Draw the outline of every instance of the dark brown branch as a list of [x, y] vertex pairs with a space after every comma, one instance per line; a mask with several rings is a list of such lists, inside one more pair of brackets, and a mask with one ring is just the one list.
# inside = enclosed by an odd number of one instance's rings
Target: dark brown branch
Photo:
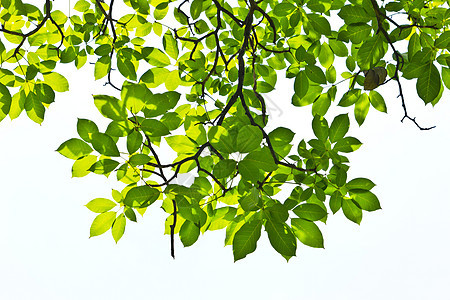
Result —
[[[10, 58], [12, 57], [16, 57], [27, 38], [38, 32], [45, 24], [47, 20], [51, 20], [55, 24], [54, 20], [52, 19], [51, 18], [51, 4], [50, 0], [46, 0], [45, 5], [45, 15], [43, 19], [37, 24], [36, 28], [32, 30], [27, 33], [18, 32], [5, 29], [3, 24], [0, 24], [0, 32], [4, 32], [8, 34], [19, 36], [22, 38], [22, 39], [11, 56]], [[62, 33], [58, 25], [56, 25], [57, 27], [60, 31], [60, 33]]]
[[421, 130], [429, 130], [435, 128], [435, 126], [429, 127], [423, 127], [418, 124], [415, 118], [409, 116], [407, 111], [405, 98], [404, 97], [400, 80], [399, 72], [403, 64], [403, 58], [396, 48], [385, 28], [382, 25], [384, 19], [389, 21], [398, 27], [402, 27], [399, 25], [390, 18], [383, 13], [381, 11], [376, 0], [370, 0], [375, 13], [377, 20], [378, 28], [378, 32], [382, 33], [393, 52], [394, 59], [396, 60], [396, 68], [393, 76], [391, 77], [397, 82], [399, 93], [399, 97], [401, 98], [402, 106], [404, 111], [404, 115], [401, 121], [402, 123], [404, 119], [408, 119], [411, 121]]

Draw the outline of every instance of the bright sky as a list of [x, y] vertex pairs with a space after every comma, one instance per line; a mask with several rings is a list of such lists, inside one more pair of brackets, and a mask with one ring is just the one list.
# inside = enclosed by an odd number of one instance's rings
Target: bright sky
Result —
[[[52, 104], [41, 127], [23, 116], [12, 122], [6, 119], [0, 123], [1, 196], [0, 241], [0, 299], [10, 300], [123, 299], [245, 299], [334, 299], [338, 300], [419, 299], [447, 299], [450, 289], [450, 258], [449, 216], [450, 198], [446, 192], [449, 180], [450, 161], [448, 157], [450, 124], [448, 113], [450, 108], [448, 89], [434, 110], [423, 105], [415, 93], [415, 84], [404, 85], [410, 113], [424, 126], [437, 125], [432, 131], [421, 132], [410, 122], [401, 123], [402, 112], [395, 84], [388, 84], [383, 90], [390, 114], [386, 115], [372, 109], [361, 129], [354, 125], [351, 133], [365, 144], [351, 157], [350, 177], [368, 177], [378, 185], [374, 189], [381, 202], [382, 210], [364, 214], [361, 226], [351, 223], [340, 212], [328, 218], [327, 225], [321, 226], [325, 239], [325, 249], [315, 249], [300, 245], [296, 256], [288, 262], [272, 249], [264, 232], [261, 237], [256, 252], [234, 264], [231, 247], [223, 247], [225, 231], [207, 232], [191, 247], [185, 248], [177, 241], [175, 261], [170, 256], [169, 237], [163, 235], [164, 213], [155, 203], [137, 224], [128, 223], [124, 237], [116, 246], [109, 232], [102, 236], [89, 239], [89, 226], [95, 215], [83, 206], [95, 197], [109, 197], [113, 182], [97, 175], [71, 179], [71, 161], [54, 151], [63, 141], [76, 136], [76, 118], [86, 118], [101, 122], [90, 94], [99, 93], [103, 82], [94, 82], [90, 69], [77, 73], [69, 69], [62, 74], [69, 75], [71, 92], [57, 95], [56, 103]], [[310, 108], [294, 108], [289, 105], [293, 81], [283, 81], [270, 96], [278, 118], [275, 123], [288, 127], [308, 139], [312, 137]], [[349, 111], [339, 108], [327, 115], [331, 123], [331, 116]]]

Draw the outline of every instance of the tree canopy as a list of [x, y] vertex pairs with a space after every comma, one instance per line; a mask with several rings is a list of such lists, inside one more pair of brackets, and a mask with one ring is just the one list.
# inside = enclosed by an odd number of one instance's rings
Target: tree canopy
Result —
[[[123, 184], [123, 190], [113, 190], [111, 197], [93, 199], [85, 206], [97, 214], [91, 225], [90, 236], [98, 236], [110, 230], [116, 242], [123, 236], [127, 222], [137, 222], [137, 214], [143, 215], [149, 205], [160, 205], [167, 214], [165, 233], [171, 236], [171, 255], [174, 256], [174, 239], [177, 233], [184, 246], [192, 246], [205, 231], [225, 229], [225, 245], [232, 245], [235, 262], [256, 250], [263, 227], [273, 248], [288, 260], [295, 255], [298, 241], [308, 246], [321, 248], [325, 244], [317, 222], [326, 222], [330, 211], [334, 214], [340, 210], [350, 221], [360, 224], [364, 211], [380, 210], [380, 202], [372, 190], [376, 184], [366, 178], [348, 178], [349, 161], [346, 155], [358, 149], [362, 144], [357, 138], [347, 135], [352, 117], [362, 126], [370, 108], [387, 113], [385, 98], [377, 91], [390, 82], [396, 88], [388, 95], [404, 108], [403, 118], [421, 130], [430, 130], [408, 113], [402, 84], [407, 80], [416, 80], [417, 97], [435, 106], [450, 86], [450, 10], [446, 1], [308, 0], [247, 0], [243, 1], [199, 0], [188, 1], [144, 0], [103, 1], [99, 0], [78, 0], [68, 12], [54, 9], [52, 1], [46, 0], [42, 8], [16, 0], [1, 0], [0, 21], [0, 121], [7, 116], [15, 120], [24, 110], [32, 121], [42, 124], [46, 110], [57, 97], [55, 93], [69, 91], [69, 80], [57, 69], [60, 64], [74, 64], [79, 70], [88, 62], [95, 64], [93, 78], [112, 87], [116, 92], [93, 95], [94, 104], [110, 124], [102, 131], [93, 120], [79, 119], [76, 125], [79, 136], [63, 142], [56, 151], [73, 161], [72, 177], [83, 177], [91, 173], [114, 177]], [[272, 117], [267, 107], [267, 93], [274, 91], [280, 74], [290, 80], [293, 107], [311, 106], [314, 139], [306, 141], [295, 136], [300, 134], [284, 126], [268, 131]], [[337, 105], [354, 111], [331, 118], [326, 116], [329, 108]], [[193, 183], [181, 184], [174, 180], [183, 173], [193, 174]], [[289, 197], [279, 197], [281, 191], [289, 191]]]

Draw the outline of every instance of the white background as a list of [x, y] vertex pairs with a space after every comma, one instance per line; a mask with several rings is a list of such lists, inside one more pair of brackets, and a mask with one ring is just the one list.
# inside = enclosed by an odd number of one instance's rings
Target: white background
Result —
[[[372, 110], [361, 129], [353, 121], [351, 133], [365, 144], [351, 157], [350, 177], [368, 177], [378, 185], [373, 190], [381, 200], [382, 210], [364, 214], [361, 226], [351, 223], [339, 212], [329, 216], [327, 225], [321, 226], [325, 239], [325, 249], [314, 249], [299, 244], [297, 255], [288, 262], [272, 249], [264, 231], [255, 253], [234, 264], [231, 247], [223, 247], [224, 231], [207, 232], [192, 247], [184, 248], [177, 240], [176, 261], [170, 257], [169, 237], [163, 235], [164, 215], [156, 202], [136, 224], [127, 224], [125, 235], [116, 246], [109, 232], [102, 236], [89, 239], [89, 226], [95, 215], [82, 206], [95, 197], [109, 197], [114, 183], [97, 174], [71, 180], [71, 161], [54, 151], [63, 141], [76, 136], [76, 118], [88, 118], [98, 122], [102, 121], [94, 106], [91, 94], [100, 92], [102, 82], [94, 82], [91, 70], [77, 72], [71, 67], [64, 73], [70, 80], [70, 92], [57, 95], [56, 103], [52, 104], [41, 127], [23, 115], [12, 122], [7, 118], [0, 123], [0, 211], [0, 299], [10, 300], [35, 299], [209, 299], [374, 299], [448, 299], [450, 276], [450, 220], [447, 214], [450, 208], [449, 183], [449, 94], [447, 89], [440, 103], [433, 109], [424, 106], [415, 93], [414, 81], [405, 86], [410, 115], [417, 116], [420, 125], [438, 125], [431, 131], [421, 132], [410, 122], [401, 123], [402, 112], [395, 84], [388, 84], [382, 90], [388, 105], [388, 115]], [[270, 94], [272, 104], [280, 114], [274, 123], [291, 128], [303, 138], [312, 138], [310, 108], [293, 108], [290, 103], [293, 81], [282, 81], [275, 92]], [[330, 122], [334, 115], [349, 111], [339, 107], [326, 115]]]

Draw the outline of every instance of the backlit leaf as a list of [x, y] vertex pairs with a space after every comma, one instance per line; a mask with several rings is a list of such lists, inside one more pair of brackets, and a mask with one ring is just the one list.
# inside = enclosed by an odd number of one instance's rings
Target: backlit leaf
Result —
[[97, 236], [102, 234], [109, 230], [113, 224], [116, 218], [116, 212], [110, 211], [109, 212], [105, 212], [98, 215], [93, 221], [90, 228], [90, 237]]
[[134, 187], [128, 191], [126, 195], [124, 200], [124, 204], [128, 206], [135, 207], [148, 206], [150, 205], [157, 200], [160, 194], [160, 193], [157, 189], [149, 187], [150, 186], [141, 186], [137, 187]]
[[117, 206], [117, 203], [105, 198], [97, 198], [92, 200], [86, 204], [86, 207], [93, 212], [97, 213], [101, 213], [106, 212]]
[[437, 68], [431, 63], [429, 63], [424, 71], [418, 78], [416, 86], [418, 95], [426, 104], [431, 102], [438, 96], [441, 86], [441, 81], [439, 72]]
[[349, 118], [347, 114], [341, 114], [334, 118], [329, 130], [329, 137], [331, 142], [335, 142], [343, 138], [348, 131], [349, 129], [350, 123]]
[[276, 222], [269, 220], [265, 224], [265, 229], [268, 235], [270, 243], [274, 249], [282, 255], [288, 260], [291, 257], [296, 255], [296, 250], [297, 246], [296, 243], [296, 239], [290, 228], [286, 223]]
[[123, 235], [125, 231], [126, 222], [125, 215], [122, 213], [116, 218], [112, 226], [112, 235], [116, 243], [118, 242]]
[[66, 78], [60, 74], [56, 72], [52, 72], [43, 75], [45, 83], [49, 85], [52, 89], [58, 92], [64, 92], [69, 90], [69, 84]]
[[87, 155], [91, 153], [93, 150], [90, 146], [80, 139], [72, 138], [65, 142], [60, 145], [56, 151], [57, 151], [64, 156], [70, 159], [74, 159], [75, 160], [79, 158]]
[[260, 220], [256, 220], [245, 224], [236, 232], [234, 236], [232, 246], [233, 244], [233, 249], [234, 261], [236, 261], [246, 257], [249, 254], [255, 251], [257, 242], [259, 239], [261, 234], [262, 224]]
[[298, 239], [304, 244], [311, 247], [320, 248], [324, 248], [324, 242], [322, 234], [320, 230], [317, 225], [313, 222], [298, 218], [292, 218], [291, 223], [293, 230], [293, 232]]
[[195, 223], [188, 220], [186, 220], [183, 224], [180, 229], [179, 236], [180, 234], [180, 239], [184, 246], [186, 247], [190, 246], [196, 242], [198, 238], [200, 233], [200, 229]]
[[381, 207], [378, 198], [371, 192], [367, 190], [354, 189], [350, 191], [350, 195], [358, 204], [361, 209], [368, 211], [374, 211], [382, 208]]
[[342, 201], [342, 207], [344, 215], [351, 221], [358, 224], [359, 225], [362, 219], [362, 213], [361, 208], [360, 208], [350, 199], [345, 199], [345, 197]]
[[92, 134], [92, 144], [94, 149], [101, 154], [107, 156], [120, 156], [120, 154], [116, 144], [112, 138], [108, 135], [104, 133], [102, 133], [96, 132]]

